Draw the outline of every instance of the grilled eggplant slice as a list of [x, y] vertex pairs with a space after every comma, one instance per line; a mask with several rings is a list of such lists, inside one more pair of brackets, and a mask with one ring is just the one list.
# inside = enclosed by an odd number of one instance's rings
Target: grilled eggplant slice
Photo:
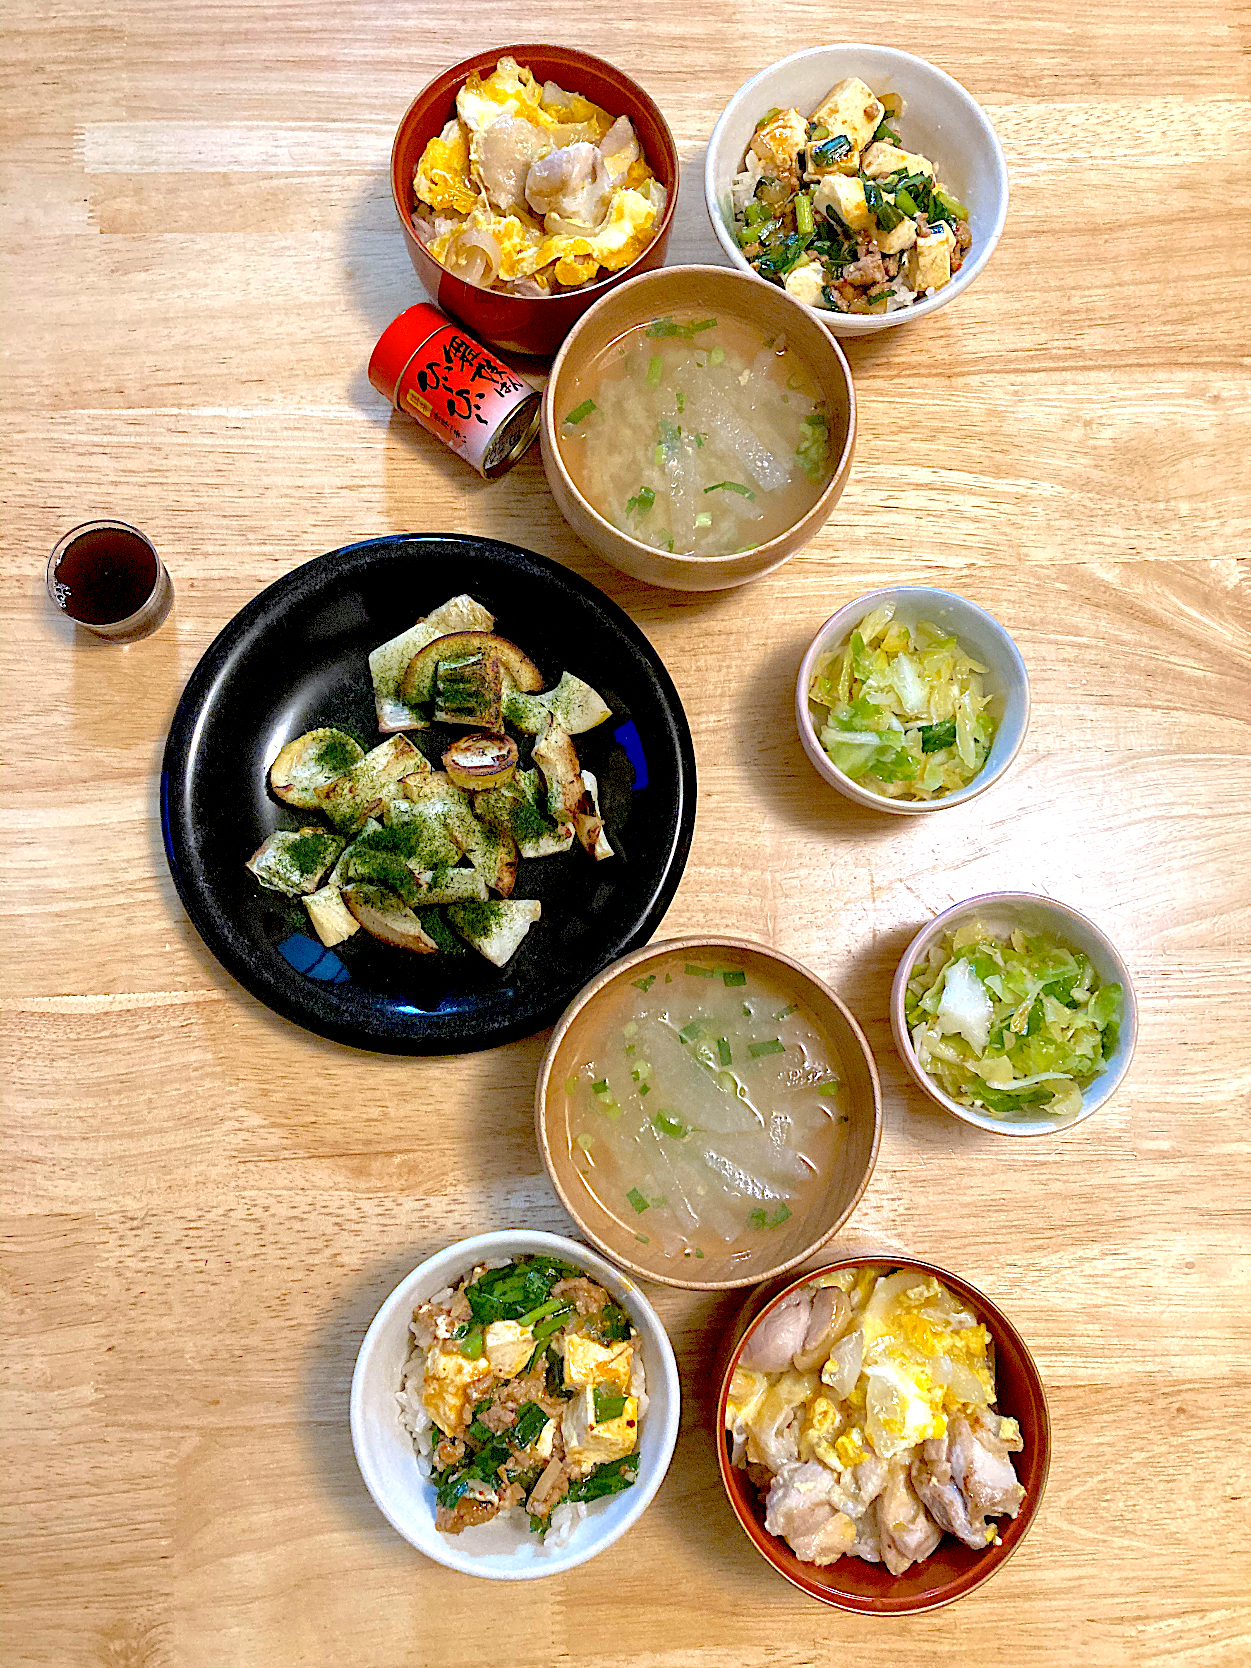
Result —
[[370, 652], [369, 662], [379, 728], [385, 734], [413, 728], [427, 728], [426, 719], [406, 706], [400, 697], [399, 690], [406, 668], [415, 654], [429, 643], [446, 634], [470, 631], [491, 632], [495, 618], [466, 593], [450, 599], [406, 631]]
[[442, 761], [448, 777], [454, 785], [464, 790], [485, 791], [502, 786], [512, 778], [518, 765], [518, 747], [511, 738], [501, 734], [478, 733], [457, 739], [443, 754]]
[[517, 645], [500, 636], [485, 631], [460, 631], [438, 638], [421, 649], [411, 659], [404, 673], [399, 693], [400, 699], [410, 708], [428, 703], [434, 696], [436, 668], [441, 661], [459, 659], [474, 655], [494, 656], [517, 689], [532, 692], [542, 689], [544, 680], [538, 669]]
[[502, 680], [500, 662], [494, 655], [478, 653], [439, 661], [435, 668], [435, 719], [440, 722], [498, 730], [502, 721]]

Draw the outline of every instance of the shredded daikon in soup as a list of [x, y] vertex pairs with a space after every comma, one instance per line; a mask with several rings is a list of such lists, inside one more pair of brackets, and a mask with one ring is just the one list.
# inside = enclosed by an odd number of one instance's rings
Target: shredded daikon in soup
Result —
[[599, 514], [629, 536], [665, 552], [720, 556], [754, 548], [787, 531], [814, 506], [828, 482], [831, 468], [831, 419], [810, 373], [783, 336], [769, 336], [741, 319], [682, 315], [665, 317], [633, 328], [615, 342], [576, 381], [559, 425], [560, 453], [578, 489]]
[[832, 1174], [848, 1127], [836, 1050], [784, 988], [737, 967], [675, 959], [633, 982], [624, 998], [607, 1011], [565, 1086], [566, 1128], [576, 1168], [587, 1189], [604, 1210], [646, 1243], [658, 1239], [666, 1256], [699, 1258], [714, 1253], [746, 1260], [759, 1251], [771, 1255], [773, 1231], [804, 1215]]

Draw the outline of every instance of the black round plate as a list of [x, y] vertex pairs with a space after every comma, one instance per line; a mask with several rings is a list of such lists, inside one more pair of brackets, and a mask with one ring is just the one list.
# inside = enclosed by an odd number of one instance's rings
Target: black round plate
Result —
[[[691, 842], [697, 780], [690, 732], [676, 690], [654, 650], [623, 610], [579, 576], [532, 552], [488, 539], [433, 534], [380, 537], [329, 553], [293, 571], [250, 602], [219, 635], [190, 677], [171, 727], [162, 774], [162, 823], [170, 871], [191, 920], [212, 952], [243, 985], [273, 1010], [316, 1033], [357, 1047], [396, 1053], [456, 1053], [496, 1045], [549, 1026], [583, 985], [612, 960], [648, 941], [677, 889]], [[565, 855], [521, 862], [515, 896], [541, 899], [543, 916], [502, 971], [468, 948], [464, 956], [419, 956], [386, 947], [361, 932], [333, 950], [322, 949], [301, 903], [261, 889], [244, 864], [270, 832], [311, 820], [268, 795], [268, 766], [284, 743], [315, 726], [334, 725], [355, 734], [367, 748], [379, 743], [366, 654], [451, 596], [468, 591], [496, 616], [497, 628], [535, 660], [551, 686], [566, 668], [595, 686], [612, 709], [613, 718], [575, 740], [580, 759], [599, 779], [603, 817], [617, 855], [598, 864], [576, 845]], [[452, 732], [435, 728], [413, 736], [435, 765]]]

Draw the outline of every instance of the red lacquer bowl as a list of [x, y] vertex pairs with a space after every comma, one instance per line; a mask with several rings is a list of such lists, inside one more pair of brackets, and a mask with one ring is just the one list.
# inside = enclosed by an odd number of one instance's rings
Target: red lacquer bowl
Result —
[[[393, 197], [416, 273], [432, 299], [485, 343], [519, 353], [552, 357], [577, 319], [612, 287], [664, 263], [678, 193], [679, 162], [672, 134], [657, 105], [635, 81], [606, 61], [574, 49], [536, 44], [507, 46], [479, 53], [446, 70], [419, 93], [400, 122], [392, 150], [391, 177]], [[455, 95], [473, 70], [488, 75], [505, 55], [532, 71], [538, 81], [554, 80], [564, 89], [587, 97], [614, 116], [628, 115], [653, 174], [666, 187], [667, 201], [655, 237], [635, 262], [599, 282], [552, 297], [526, 297], [473, 285], [450, 274], [431, 256], [418, 235], [413, 217], [413, 174], [426, 145], [455, 114]]]
[[[808, 1272], [780, 1287], [766, 1287], [743, 1310], [732, 1333], [717, 1404], [717, 1441], [720, 1472], [732, 1509], [754, 1546], [787, 1580], [810, 1596], [842, 1609], [872, 1615], [901, 1615], [939, 1608], [973, 1591], [1005, 1564], [1027, 1533], [1041, 1503], [1049, 1468], [1051, 1439], [1049, 1412], [1041, 1377], [1026, 1344], [1007, 1317], [976, 1288], [944, 1268], [920, 1259], [863, 1255], [845, 1258]], [[928, 1559], [895, 1578], [881, 1565], [846, 1556], [826, 1567], [801, 1562], [785, 1541], [766, 1532], [764, 1503], [744, 1471], [731, 1466], [725, 1415], [731, 1377], [749, 1333], [785, 1296], [826, 1273], [876, 1262], [888, 1268], [914, 1268], [937, 1277], [965, 1302], [993, 1336], [998, 1410], [1019, 1422], [1025, 1448], [1012, 1459], [1026, 1497], [1016, 1519], [996, 1519], [1002, 1543], [979, 1551], [966, 1547], [947, 1534]]]

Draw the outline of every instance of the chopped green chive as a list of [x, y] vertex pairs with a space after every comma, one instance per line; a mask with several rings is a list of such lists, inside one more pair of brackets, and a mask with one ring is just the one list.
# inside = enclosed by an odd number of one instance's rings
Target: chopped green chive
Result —
[[837, 1089], [840, 1085], [840, 1079], [836, 1074], [832, 1074], [816, 1082], [814, 1086], [817, 1090], [828, 1089]]
[[798, 1005], [793, 1003], [788, 1005], [778, 1012], [775, 1016], [779, 1021], [789, 1017], [797, 1011]]
[[724, 362], [725, 356], [725, 350], [719, 345], [712, 347], [709, 356], [709, 364], [713, 366], [717, 366]]
[[749, 1006], [744, 1002], [742, 1010], [744, 1016], [749, 1018], [752, 1016], [752, 1012]]
[[577, 1087], [577, 1080], [573, 1075], [566, 1079], [565, 1087], [568, 1094], [575, 1094]]
[[647, 992], [655, 981], [656, 975], [650, 974], [633, 981], [634, 986], [644, 992]]
[[749, 1054], [754, 1058], [785, 1052], [785, 1046], [777, 1037], [749, 1045]]
[[645, 1082], [641, 1082], [639, 1089], [640, 1096], [644, 1096], [651, 1092], [651, 1085]]
[[685, 1027], [680, 1030], [679, 1035], [683, 1041], [688, 1042], [695, 1040], [700, 1034], [702, 1027], [702, 1022], [697, 1020], [691, 1022]]
[[732, 1055], [729, 1043], [726, 1038], [719, 1038], [717, 1044], [720, 1067], [728, 1067], [732, 1062]]
[[647, 1198], [636, 1188], [631, 1188], [625, 1195], [637, 1214], [641, 1214], [649, 1208]]
[[738, 969], [720, 969], [723, 984], [729, 988], [746, 986], [746, 974], [744, 970]]
[[654, 490], [644, 484], [636, 494], [626, 501], [626, 514], [632, 514], [636, 512], [641, 516], [646, 514], [654, 507], [655, 499]]
[[695, 1250], [694, 1254], [696, 1258], [703, 1259], [705, 1254], [698, 1246]]
[[575, 425], [580, 423], [588, 416], [597, 409], [595, 402], [588, 398], [571, 410], [564, 420], [566, 424]]
[[660, 386], [663, 370], [663, 360], [660, 355], [650, 357], [646, 378], [648, 386], [654, 389]]
[[621, 1418], [626, 1402], [625, 1396], [606, 1391], [597, 1385], [593, 1392], [595, 1424], [600, 1424]]
[[689, 1132], [688, 1126], [669, 1111], [662, 1110], [656, 1113], [652, 1121], [654, 1125], [661, 1133], [676, 1139], [683, 1139]]
[[684, 972], [689, 975], [710, 978], [714, 977], [714, 970], [695, 964], [687, 963], [684, 967]]
[[756, 494], [752, 489], [740, 483], [729, 481], [724, 481], [705, 488], [705, 493], [710, 493], [719, 490], [728, 490], [746, 498], [751, 501], [755, 500]]
[[592, 1084], [592, 1089], [593, 1093], [598, 1096], [606, 1095], [609, 1091], [609, 1086], [606, 1079], [601, 1079]]
[[710, 513], [704, 512], [700, 512], [696, 514], [695, 525], [696, 529], [708, 527], [712, 526], [712, 517]]

